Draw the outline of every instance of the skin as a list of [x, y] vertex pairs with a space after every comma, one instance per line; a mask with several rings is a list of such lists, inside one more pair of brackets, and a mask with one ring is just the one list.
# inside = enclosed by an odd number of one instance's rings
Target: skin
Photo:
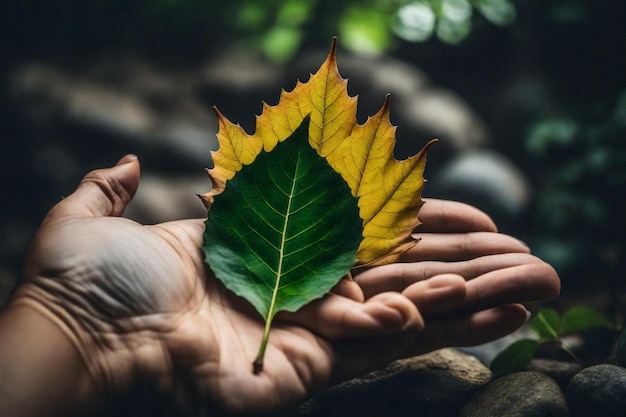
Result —
[[261, 374], [255, 376], [250, 369], [263, 333], [263, 321], [248, 303], [226, 290], [205, 265], [201, 249], [203, 220], [192, 219], [145, 226], [120, 217], [138, 187], [140, 166], [136, 157], [128, 154], [113, 167], [90, 172], [74, 192], [50, 210], [34, 240], [26, 264], [24, 279], [0, 317], [0, 415], [40, 416], [99, 415], [135, 408], [139, 415], [276, 415], [297, 405], [319, 389], [383, 366], [390, 361], [447, 346], [473, 345], [498, 338], [520, 327], [527, 318], [527, 311], [520, 303], [551, 299], [561, 290], [558, 275], [551, 266], [531, 255], [523, 242], [499, 233], [490, 218], [475, 208], [459, 203], [429, 199], [420, 212], [421, 225], [415, 235], [422, 240], [396, 264], [355, 271], [353, 279], [343, 279], [330, 294], [295, 313], [281, 313], [275, 318]]

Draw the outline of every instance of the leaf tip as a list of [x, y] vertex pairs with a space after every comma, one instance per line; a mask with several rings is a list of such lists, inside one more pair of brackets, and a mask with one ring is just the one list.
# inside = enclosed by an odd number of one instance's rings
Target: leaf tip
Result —
[[214, 174], [214, 169], [206, 169], [206, 171], [212, 184], [212, 188], [209, 192], [202, 194], [196, 194], [201, 200], [205, 206], [205, 208], [209, 209], [214, 200], [214, 196], [220, 194], [224, 191], [226, 182], [226, 178], [218, 176]]
[[337, 65], [336, 55], [337, 49], [337, 38], [338, 37], [334, 36], [332, 41], [331, 48], [325, 62], [323, 66], [325, 65], [331, 68], [333, 68], [334, 67], [338, 74]]
[[383, 106], [382, 106], [380, 111], [382, 115], [384, 115], [389, 123], [390, 124], [391, 124], [390, 119], [390, 106], [391, 94], [387, 92]]
[[225, 125], [229, 122], [228, 118], [215, 106], [213, 106], [212, 109], [215, 114], [216, 114], [218, 121], [218, 125], [221, 127]]
[[212, 204], [214, 199], [212, 195], [210, 195], [210, 193], [201, 194], [197, 193], [196, 196], [200, 199], [207, 210], [211, 207], [211, 203]]
[[414, 156], [420, 159], [425, 157], [431, 146], [432, 146], [440, 140], [436, 138], [432, 138], [419, 152], [419, 153]]

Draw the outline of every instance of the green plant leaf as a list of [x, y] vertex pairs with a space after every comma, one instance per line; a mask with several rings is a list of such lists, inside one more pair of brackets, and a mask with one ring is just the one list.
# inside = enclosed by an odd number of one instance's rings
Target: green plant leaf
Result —
[[523, 370], [527, 367], [530, 361], [535, 354], [539, 345], [539, 341], [530, 339], [521, 339], [511, 344], [497, 355], [492, 362], [490, 368], [493, 373], [496, 377]]
[[254, 367], [255, 374], [260, 371], [273, 317], [280, 311], [295, 311], [312, 300], [322, 297], [356, 264], [356, 253], [362, 238], [362, 224], [356, 199], [343, 179], [309, 144], [309, 118], [307, 117], [287, 140], [279, 144], [270, 152], [261, 153], [252, 164], [241, 169], [211, 206], [206, 224], [203, 247], [207, 262], [217, 277], [230, 290], [248, 300], [266, 321], [266, 329]]
[[568, 310], [562, 315], [559, 328], [559, 335], [574, 333], [594, 328], [603, 327], [613, 327], [613, 324], [607, 316], [590, 307], [584, 306], [577, 306]]
[[536, 314], [530, 324], [530, 329], [537, 333], [541, 341], [546, 341], [558, 339], [559, 336], [560, 320], [559, 314], [553, 309], [541, 309]]

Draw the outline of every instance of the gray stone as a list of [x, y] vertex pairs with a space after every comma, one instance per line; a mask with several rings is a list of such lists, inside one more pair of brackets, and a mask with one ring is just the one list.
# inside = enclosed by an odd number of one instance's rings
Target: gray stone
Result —
[[565, 417], [569, 416], [567, 405], [562, 392], [556, 382], [547, 376], [538, 372], [526, 371], [508, 375], [495, 380], [482, 388], [469, 400], [460, 413], [460, 417]]
[[443, 349], [428, 354], [393, 362], [384, 369], [364, 375], [323, 391], [299, 408], [294, 417], [335, 416], [349, 417], [388, 416], [400, 417], [405, 416], [456, 416], [464, 402], [479, 388], [491, 379], [491, 372], [475, 358], [452, 349]]
[[141, 177], [141, 185], [133, 199], [125, 211], [125, 216], [141, 223], [151, 224], [187, 218], [204, 218], [208, 214], [206, 209], [196, 194], [200, 194], [210, 191], [211, 183], [207, 175], [167, 177], [153, 174], [146, 174]]
[[622, 417], [626, 415], [626, 369], [621, 367], [609, 364], [602, 364], [586, 368], [573, 377], [568, 386], [566, 392], [568, 403], [573, 417], [582, 416]]
[[217, 144], [214, 133], [217, 129], [216, 121], [205, 105], [196, 99], [195, 90], [199, 77], [197, 73], [177, 74], [136, 61], [121, 60], [114, 66], [100, 64], [94, 66], [88, 74], [72, 75], [69, 71], [49, 65], [31, 64], [15, 69], [10, 81], [15, 102], [32, 121], [43, 129], [50, 129], [52, 125], [60, 123], [70, 126], [87, 128], [114, 140], [123, 139], [137, 146], [144, 146], [169, 155], [175, 154], [193, 161], [208, 162], [208, 149], [215, 149]]
[[476, 150], [459, 154], [442, 167], [429, 182], [429, 192], [438, 197], [463, 201], [482, 209], [494, 217], [497, 224], [510, 222], [522, 215], [530, 202], [531, 192], [529, 180], [508, 158], [498, 152], [483, 150]]
[[563, 390], [570, 381], [572, 377], [582, 370], [582, 366], [576, 362], [566, 361], [562, 361], [551, 359], [546, 359], [540, 358], [531, 360], [526, 370], [531, 371], [536, 371], [544, 373], [556, 381]]

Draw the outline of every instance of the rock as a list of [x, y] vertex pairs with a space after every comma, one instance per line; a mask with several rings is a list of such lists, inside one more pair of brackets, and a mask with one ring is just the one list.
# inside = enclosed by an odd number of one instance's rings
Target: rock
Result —
[[622, 417], [626, 415], [626, 369], [621, 367], [609, 364], [602, 364], [586, 368], [574, 376], [567, 387], [566, 394], [572, 417], [583, 416]]
[[443, 349], [428, 354], [394, 362], [384, 369], [364, 375], [323, 391], [301, 406], [293, 416], [298, 417], [330, 416], [355, 417], [378, 416], [392, 416], [397, 417], [418, 415], [422, 417], [435, 416], [455, 416], [472, 393], [491, 379], [491, 372], [475, 358], [452, 349]]
[[76, 75], [66, 69], [44, 64], [30, 64], [15, 69], [9, 79], [15, 104], [30, 119], [43, 130], [61, 126], [74, 128], [79, 127], [101, 135], [109, 141], [124, 141], [165, 154], [174, 155], [194, 161], [208, 162], [208, 149], [216, 149], [215, 132], [217, 128], [216, 120], [207, 107], [196, 99], [195, 83], [199, 77], [197, 73], [177, 74], [138, 61], [120, 60], [114, 65], [103, 63], [96, 64], [88, 73]]
[[530, 330], [528, 322], [519, 329], [501, 338], [482, 344], [474, 346], [456, 348], [464, 353], [477, 357], [480, 361], [488, 367], [490, 367], [493, 360], [499, 353], [515, 342], [521, 339], [526, 339], [534, 337], [534, 332]]
[[124, 216], [145, 224], [150, 224], [187, 218], [204, 218], [208, 215], [206, 209], [196, 194], [206, 193], [212, 187], [208, 175], [188, 176], [162, 176], [154, 174], [146, 174], [141, 177], [141, 185], [133, 199], [125, 211]]
[[481, 208], [493, 217], [497, 224], [504, 223], [509, 223], [519, 217], [525, 210], [530, 200], [531, 192], [529, 181], [523, 173], [507, 158], [503, 155], [493, 151], [481, 150], [463, 152], [450, 160], [445, 166], [441, 167], [429, 182], [429, 193], [438, 197], [463, 201]]
[[553, 359], [545, 359], [540, 358], [531, 360], [526, 370], [541, 372], [547, 375], [556, 381], [563, 390], [570, 381], [572, 377], [582, 370], [582, 366], [576, 362], [555, 360]]
[[524, 371], [505, 376], [493, 381], [479, 390], [466, 404], [459, 415], [463, 417], [526, 417], [530, 416], [537, 417], [565, 417], [569, 416], [567, 405], [562, 392], [556, 382], [544, 374], [537, 372]]

